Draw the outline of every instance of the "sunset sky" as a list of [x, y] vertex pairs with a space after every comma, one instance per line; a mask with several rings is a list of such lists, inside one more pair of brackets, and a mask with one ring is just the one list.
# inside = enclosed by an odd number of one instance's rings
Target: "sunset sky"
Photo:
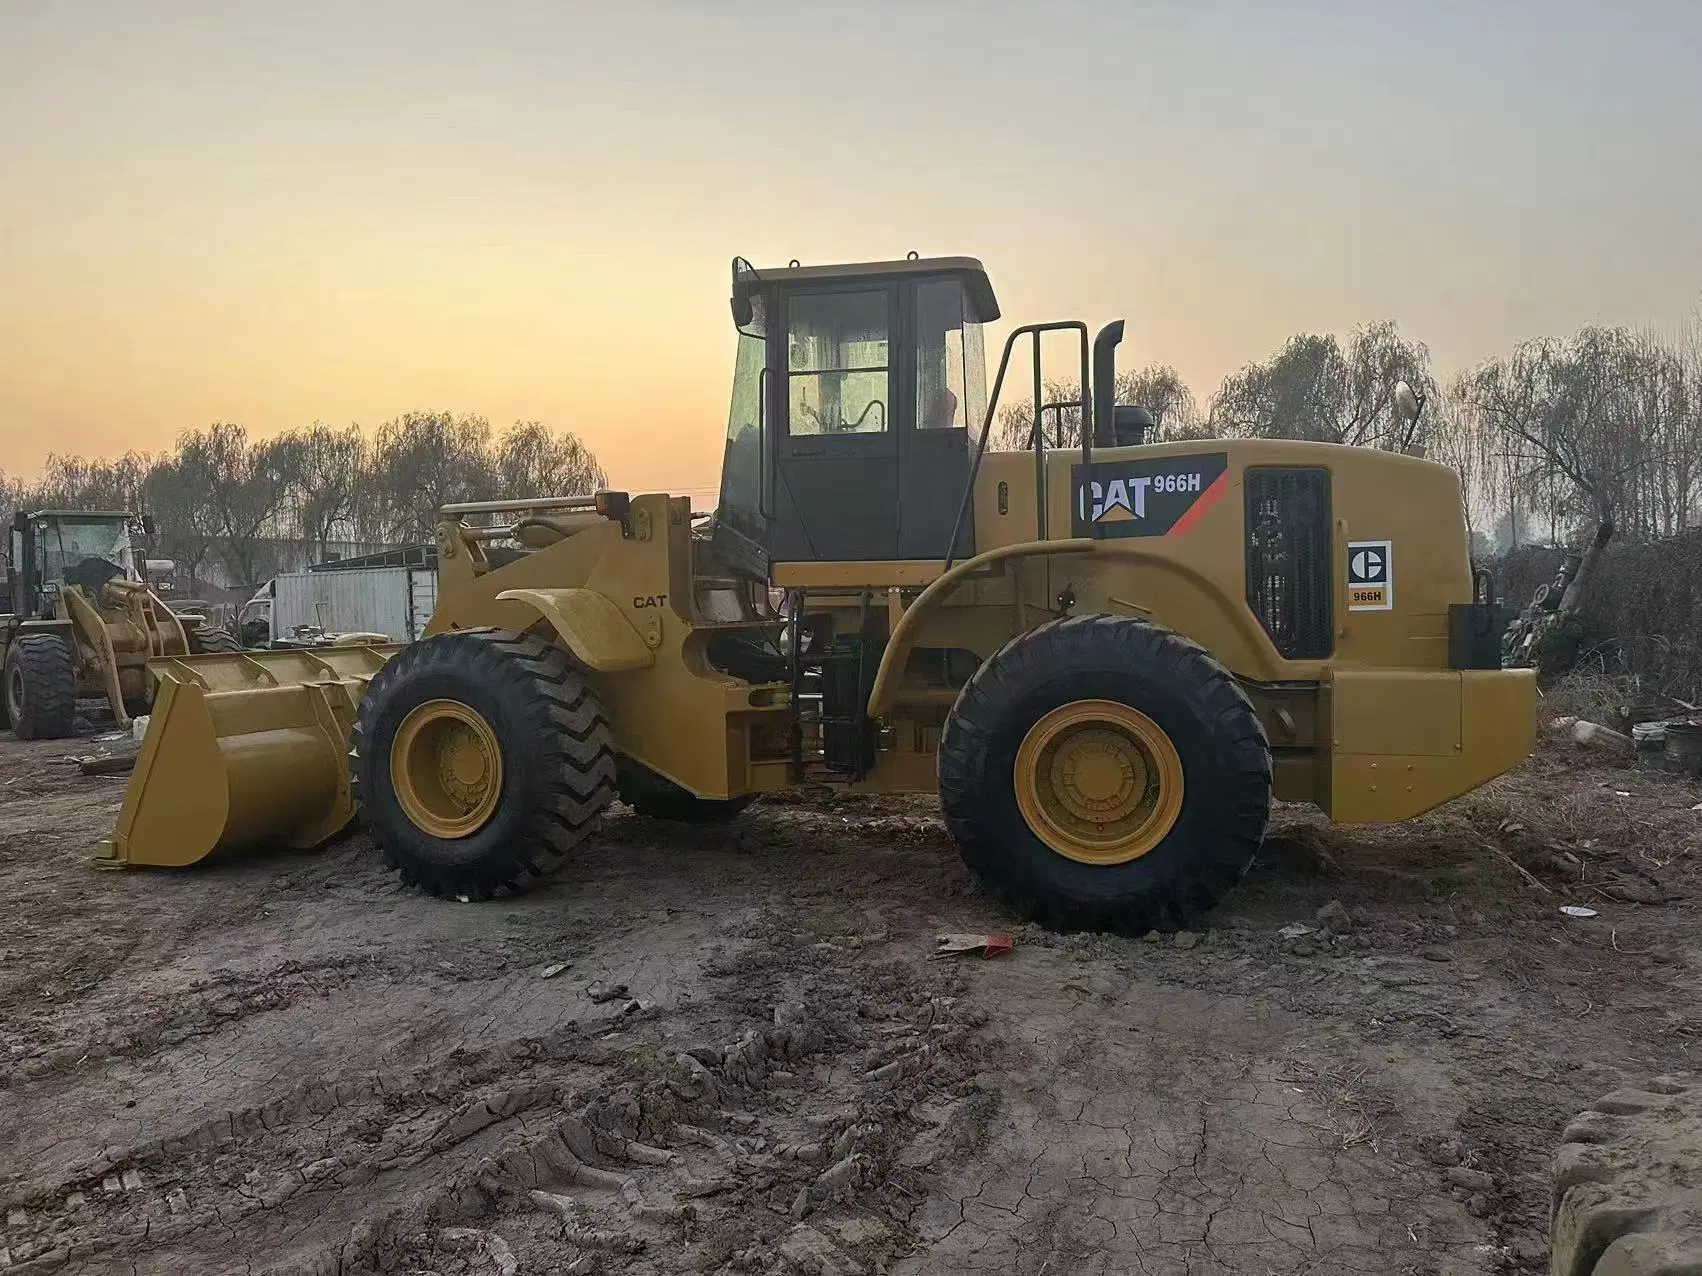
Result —
[[748, 0], [286, 0], [0, 0], [0, 469], [28, 476], [49, 452], [164, 448], [180, 428], [231, 419], [263, 434], [316, 420], [372, 426], [412, 408], [482, 413], [499, 426], [528, 417], [579, 432], [624, 487], [702, 489], [716, 482], [733, 338], [726, 303], [728, 264], [969, 253], [986, 261], [1008, 319], [1128, 318], [1124, 360], [1173, 362], [1201, 395], [1294, 332], [1393, 317], [1450, 372], [1525, 338], [1597, 321], [1674, 326], [1702, 297], [1702, 4], [1651, 0], [1285, 0], [771, 3]]

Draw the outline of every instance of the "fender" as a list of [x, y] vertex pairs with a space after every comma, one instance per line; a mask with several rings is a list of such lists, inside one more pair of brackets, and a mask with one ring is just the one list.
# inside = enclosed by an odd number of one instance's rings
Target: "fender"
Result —
[[1137, 612], [1203, 645], [1236, 675], [1262, 681], [1317, 678], [1322, 664], [1317, 661], [1284, 661], [1244, 600], [1227, 593], [1222, 582], [1192, 564], [1142, 547], [1133, 539], [1102, 542], [1103, 550], [1076, 582], [1082, 611]]
[[869, 718], [881, 718], [887, 709], [898, 674], [905, 666], [918, 629], [926, 615], [966, 579], [995, 563], [1011, 559], [1058, 554], [1076, 554], [1092, 552], [1103, 543], [1093, 538], [1075, 538], [1053, 541], [1036, 541], [998, 547], [959, 562], [928, 585], [904, 612], [892, 630], [871, 690], [867, 710]]
[[520, 602], [532, 607], [552, 628], [577, 661], [591, 671], [602, 673], [622, 672], [652, 667], [655, 659], [653, 651], [620, 608], [605, 595], [587, 588], [510, 589], [496, 594], [497, 600]]

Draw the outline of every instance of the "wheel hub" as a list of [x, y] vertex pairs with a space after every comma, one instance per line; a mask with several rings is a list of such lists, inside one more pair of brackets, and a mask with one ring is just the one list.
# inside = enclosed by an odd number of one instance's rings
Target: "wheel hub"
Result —
[[425, 702], [409, 712], [398, 728], [391, 747], [391, 779], [398, 802], [409, 819], [431, 836], [448, 839], [467, 837], [482, 828], [494, 814], [501, 795], [504, 770], [501, 750], [492, 728], [477, 711], [457, 701], [442, 699]]
[[1138, 750], [1124, 737], [1112, 730], [1079, 730], [1053, 750], [1050, 777], [1058, 800], [1074, 818], [1105, 825], [1124, 818], [1140, 803], [1147, 786], [1147, 768]]
[[1148, 853], [1170, 832], [1180, 812], [1184, 785], [1180, 757], [1163, 729], [1140, 711], [1110, 700], [1076, 701], [1049, 712], [1032, 726], [1018, 750], [1014, 773], [1019, 809], [1033, 832], [1054, 851], [1078, 862], [1104, 866], [1126, 863]]

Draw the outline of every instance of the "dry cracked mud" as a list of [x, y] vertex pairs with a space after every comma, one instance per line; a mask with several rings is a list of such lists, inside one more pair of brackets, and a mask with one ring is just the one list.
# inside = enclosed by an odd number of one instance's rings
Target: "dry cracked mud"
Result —
[[[115, 816], [124, 781], [83, 776], [56, 759], [88, 745], [0, 743], [0, 1270], [12, 1273], [800, 1273], [1464, 1274], [1544, 1269], [1553, 1155], [1572, 1116], [1606, 1091], [1693, 1067], [1698, 953], [1690, 793], [1566, 759], [1544, 758], [1450, 812], [1399, 830], [1334, 831], [1287, 811], [1253, 874], [1200, 935], [1056, 937], [1012, 922], [969, 881], [926, 799], [772, 801], [717, 829], [671, 827], [620, 810], [547, 888], [523, 899], [456, 905], [400, 889], [359, 834], [315, 855], [252, 854], [177, 872], [96, 872], [88, 856]], [[1016, 949], [998, 960], [931, 960], [937, 934], [1011, 932]], [[1605, 852], [1596, 809], [1633, 837]], [[1564, 813], [1533, 835], [1525, 809]], [[1594, 920], [1559, 914], [1572, 901], [1598, 908]]]

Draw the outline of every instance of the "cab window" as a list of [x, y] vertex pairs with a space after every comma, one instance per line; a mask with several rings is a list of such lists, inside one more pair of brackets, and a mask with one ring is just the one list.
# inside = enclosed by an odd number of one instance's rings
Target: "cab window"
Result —
[[758, 536], [762, 533], [761, 502], [763, 393], [767, 340], [762, 297], [754, 298], [753, 319], [739, 331], [723, 465], [718, 517], [748, 535]]
[[980, 429], [985, 410], [984, 368], [980, 324], [969, 320], [963, 286], [957, 279], [923, 283], [916, 290], [917, 328], [917, 378], [916, 387], [917, 425], [923, 429], [963, 428]]
[[856, 433], [885, 433], [890, 427], [889, 294], [885, 289], [790, 296], [787, 300], [789, 433], [798, 436]]

